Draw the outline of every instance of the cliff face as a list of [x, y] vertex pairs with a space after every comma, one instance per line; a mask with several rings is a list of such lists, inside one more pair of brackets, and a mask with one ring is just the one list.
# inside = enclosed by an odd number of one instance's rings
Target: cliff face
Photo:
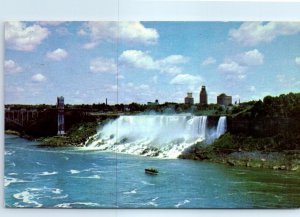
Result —
[[228, 125], [228, 132], [229, 132], [234, 135], [241, 135], [257, 137], [267, 137], [274, 136], [280, 134], [285, 134], [289, 131], [293, 131], [293, 132], [298, 129], [299, 131], [299, 124], [297, 120], [290, 118], [271, 118], [267, 117], [263, 118], [239, 117], [228, 117], [227, 121]]
[[215, 128], [217, 126], [219, 118], [219, 116], [208, 116], [207, 119], [207, 127], [208, 129]]
[[[233, 135], [249, 136], [258, 137], [268, 137], [280, 134], [283, 134], [292, 129], [296, 129], [298, 124], [295, 119], [287, 118], [279, 117], [281, 118], [273, 118], [267, 117], [253, 118], [244, 115], [244, 116], [233, 117], [231, 116], [227, 116], [227, 131]], [[210, 129], [217, 127], [220, 116], [208, 116], [207, 121], [207, 128]]]

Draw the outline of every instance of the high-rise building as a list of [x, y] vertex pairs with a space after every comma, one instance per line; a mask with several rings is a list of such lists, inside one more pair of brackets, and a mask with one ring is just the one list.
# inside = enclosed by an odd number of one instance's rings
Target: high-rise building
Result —
[[228, 96], [224, 93], [223, 93], [218, 96], [217, 97], [217, 104], [224, 106], [228, 106], [232, 104], [232, 96]]
[[57, 135], [63, 135], [65, 134], [64, 129], [64, 98], [62, 95], [61, 97], [57, 97], [57, 103], [58, 119], [58, 130]]
[[207, 96], [206, 87], [204, 86], [202, 86], [200, 93], [199, 101], [200, 105], [207, 105], [208, 104], [207, 100]]
[[184, 100], [185, 104], [190, 104], [190, 105], [194, 104], [194, 98], [192, 97], [192, 93], [190, 92], [188, 92], [187, 95]]

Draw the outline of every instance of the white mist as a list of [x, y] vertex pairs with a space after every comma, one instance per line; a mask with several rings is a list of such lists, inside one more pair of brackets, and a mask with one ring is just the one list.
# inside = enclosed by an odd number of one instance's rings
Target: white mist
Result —
[[[121, 116], [115, 120], [109, 122], [92, 137], [92, 141], [87, 148], [94, 149], [112, 151], [123, 153], [140, 155], [164, 158], [176, 158], [181, 154], [183, 150], [198, 142], [204, 141], [207, 133], [207, 116], [195, 116], [186, 114], [184, 115], [135, 115]], [[217, 134], [223, 134], [226, 129], [226, 117], [222, 117], [221, 126], [218, 123]]]

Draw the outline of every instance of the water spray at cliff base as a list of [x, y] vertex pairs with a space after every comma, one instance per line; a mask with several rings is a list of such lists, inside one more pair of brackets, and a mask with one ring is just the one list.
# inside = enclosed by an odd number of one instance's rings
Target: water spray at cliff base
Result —
[[109, 151], [130, 154], [139, 155], [162, 158], [176, 158], [187, 148], [206, 139], [212, 141], [226, 132], [226, 117], [220, 117], [217, 126], [211, 129], [207, 129], [207, 116], [197, 116], [184, 114], [186, 115], [125, 115], [111, 121], [106, 124], [93, 136], [89, 139], [85, 148]]

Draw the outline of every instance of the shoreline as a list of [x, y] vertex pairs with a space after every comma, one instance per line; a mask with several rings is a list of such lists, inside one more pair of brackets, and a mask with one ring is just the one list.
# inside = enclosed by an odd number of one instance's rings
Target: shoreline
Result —
[[206, 161], [233, 166], [255, 168], [260, 168], [276, 170], [282, 170], [300, 172], [300, 150], [286, 150], [278, 151], [274, 150], [270, 151], [252, 150], [250, 151], [242, 150], [240, 146], [236, 149], [231, 149], [221, 148], [217, 146], [218, 140], [222, 140], [222, 136], [212, 144], [206, 146], [202, 143], [194, 145], [184, 151], [178, 158], [183, 159], [193, 160], [200, 161]]
[[[286, 163], [280, 163], [280, 161], [275, 161], [263, 159], [258, 160], [254, 159], [246, 158], [239, 159], [233, 158], [230, 156], [218, 156], [215, 158], [202, 159], [198, 159], [192, 158], [185, 156], [181, 155], [180, 154], [179, 159], [188, 160], [203, 161], [210, 162], [227, 165], [230, 166], [239, 167], [258, 168], [276, 170], [282, 170], [289, 171], [300, 172], [300, 166], [299, 164], [291, 165], [290, 162]], [[217, 157], [218, 157], [220, 158], [218, 160]]]

